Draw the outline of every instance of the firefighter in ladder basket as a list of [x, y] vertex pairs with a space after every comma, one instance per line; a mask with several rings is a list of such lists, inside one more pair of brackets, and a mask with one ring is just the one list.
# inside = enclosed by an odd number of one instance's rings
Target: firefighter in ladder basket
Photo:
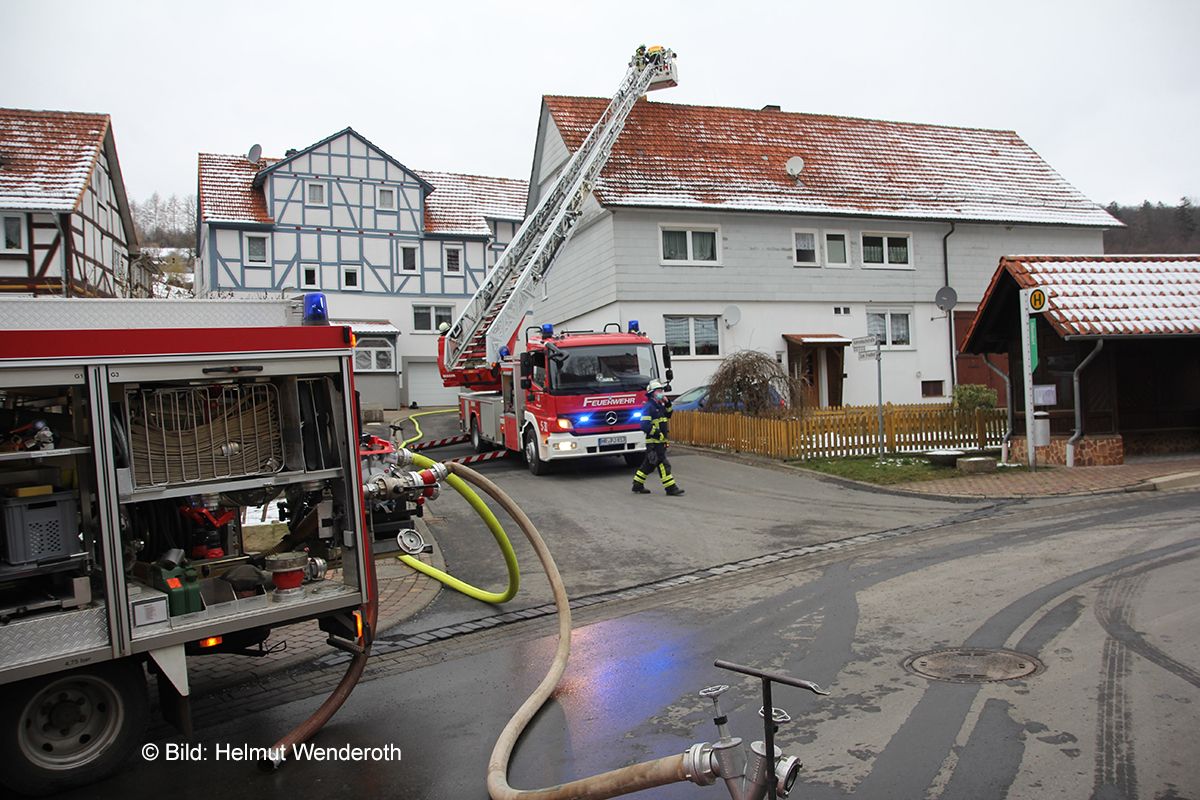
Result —
[[672, 496], [679, 496], [685, 493], [677, 484], [672, 474], [667, 454], [667, 440], [669, 433], [669, 419], [672, 413], [671, 403], [665, 398], [665, 385], [657, 380], [651, 380], [646, 389], [648, 401], [642, 411], [641, 426], [646, 436], [646, 451], [645, 456], [633, 479], [632, 492], [640, 494], [650, 494], [644, 483], [652, 470], [657, 470], [667, 495]]

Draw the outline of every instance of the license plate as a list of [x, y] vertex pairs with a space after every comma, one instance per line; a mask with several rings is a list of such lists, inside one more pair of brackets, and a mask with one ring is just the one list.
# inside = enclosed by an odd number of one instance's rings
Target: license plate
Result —
[[622, 436], [616, 436], [614, 437], [601, 437], [598, 441], [599, 446], [604, 446], [620, 444], [626, 444], [626, 437]]

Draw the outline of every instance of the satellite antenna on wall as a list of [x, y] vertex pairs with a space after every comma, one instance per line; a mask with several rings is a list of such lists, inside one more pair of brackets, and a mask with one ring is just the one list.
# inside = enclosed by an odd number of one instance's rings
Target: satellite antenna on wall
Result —
[[248, 161], [252, 164], [257, 164], [261, 158], [262, 154], [262, 149], [260, 145], [256, 143], [251, 146], [247, 155]]
[[735, 305], [729, 305], [723, 310], [722, 314], [727, 329], [737, 324], [741, 318], [740, 308]]
[[957, 303], [957, 292], [950, 286], [944, 286], [935, 293], [935, 305], [941, 310], [947, 312], [951, 311]]
[[789, 175], [799, 180], [800, 174], [805, 166], [805, 162], [803, 158], [799, 156], [794, 156], [789, 158], [785, 166]]

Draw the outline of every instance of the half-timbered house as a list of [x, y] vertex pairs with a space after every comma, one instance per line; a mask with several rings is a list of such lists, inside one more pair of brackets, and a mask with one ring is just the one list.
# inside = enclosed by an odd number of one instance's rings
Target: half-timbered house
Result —
[[440, 323], [449, 322], [477, 287], [523, 220], [527, 186], [523, 180], [411, 170], [349, 127], [305, 149], [251, 162], [246, 156], [199, 155], [199, 232], [196, 287], [198, 297], [286, 295], [318, 290], [327, 294], [331, 317], [355, 326], [362, 352], [357, 367], [367, 403], [387, 407], [416, 402], [420, 405], [454, 402], [455, 392], [443, 388], [436, 366], [436, 337]]
[[108, 114], [0, 109], [0, 292], [87, 296], [141, 297], [150, 295], [151, 273], [136, 260], [137, 242]]

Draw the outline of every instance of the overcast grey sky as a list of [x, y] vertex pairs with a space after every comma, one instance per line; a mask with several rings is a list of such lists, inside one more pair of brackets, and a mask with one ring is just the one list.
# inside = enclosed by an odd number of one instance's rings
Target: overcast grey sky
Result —
[[134, 198], [195, 192], [197, 152], [244, 153], [256, 142], [268, 156], [303, 147], [349, 125], [411, 168], [528, 178], [541, 94], [612, 95], [632, 50], [640, 43], [662, 43], [679, 53], [680, 87], [655, 94], [661, 101], [754, 108], [777, 103], [785, 110], [1015, 130], [1060, 173], [1097, 203], [1177, 202], [1181, 196], [1200, 197], [1200, 46], [1200, 3], [1193, 0], [931, 0], [654, 2], [409, 2], [200, 0], [6, 0], [0, 55], [0, 106], [111, 113], [128, 192]]

